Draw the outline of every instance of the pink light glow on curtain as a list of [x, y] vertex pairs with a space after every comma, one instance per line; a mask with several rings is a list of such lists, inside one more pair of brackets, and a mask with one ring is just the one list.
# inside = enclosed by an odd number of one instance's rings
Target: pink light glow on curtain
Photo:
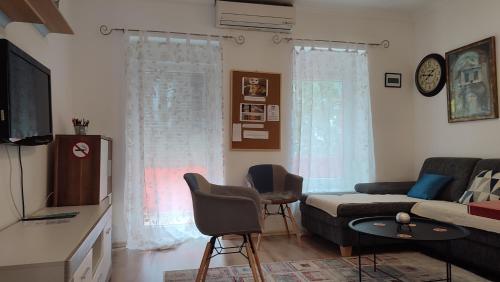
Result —
[[192, 211], [192, 202], [189, 188], [183, 178], [183, 175], [188, 172], [198, 173], [204, 175], [207, 173], [207, 169], [202, 167], [182, 167], [180, 168], [145, 168], [145, 176], [144, 211], [145, 214], [159, 213], [168, 215], [170, 213], [178, 212], [182, 210], [187, 211]]

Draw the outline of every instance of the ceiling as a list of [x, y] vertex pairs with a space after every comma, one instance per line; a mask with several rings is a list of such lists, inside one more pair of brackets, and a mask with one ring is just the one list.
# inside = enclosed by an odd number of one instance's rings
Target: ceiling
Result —
[[310, 5], [319, 6], [338, 6], [358, 8], [368, 8], [385, 9], [394, 10], [411, 11], [425, 6], [436, 0], [225, 0], [228, 1], [240, 2], [257, 3], [271, 4], [288, 5], [295, 5], [304, 7]]

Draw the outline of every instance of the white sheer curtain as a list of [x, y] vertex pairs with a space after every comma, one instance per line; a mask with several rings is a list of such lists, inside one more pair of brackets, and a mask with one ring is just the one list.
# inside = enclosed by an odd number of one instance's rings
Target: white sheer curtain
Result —
[[375, 172], [368, 64], [368, 54], [366, 49], [341, 45], [327, 48], [313, 47], [295, 47], [293, 53], [293, 89], [292, 112], [292, 167], [294, 172], [304, 177], [303, 192], [325, 192], [352, 191], [356, 183], [372, 181]]
[[166, 37], [159, 37], [141, 33], [142, 34], [126, 34], [127, 56], [127, 67], [126, 72], [128, 88], [126, 126], [126, 184], [125, 201], [128, 237], [127, 248], [135, 249], [168, 248], [188, 239], [201, 236], [194, 224], [190, 191], [183, 178], [185, 172], [198, 172], [217, 184], [223, 181], [223, 163], [222, 70], [222, 56], [219, 42], [204, 38], [198, 39]]

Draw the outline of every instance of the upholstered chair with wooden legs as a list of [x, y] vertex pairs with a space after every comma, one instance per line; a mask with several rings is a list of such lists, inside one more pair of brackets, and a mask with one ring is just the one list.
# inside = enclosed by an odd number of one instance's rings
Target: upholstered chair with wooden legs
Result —
[[[264, 219], [270, 215], [278, 215], [282, 216], [288, 234], [295, 233], [298, 240], [300, 242], [301, 233], [299, 228], [288, 204], [298, 201], [301, 198], [303, 178], [297, 175], [292, 174], [286, 171], [286, 169], [279, 165], [265, 164], [260, 165], [256, 165], [249, 168], [247, 176], [247, 180], [251, 186], [259, 192], [264, 210]], [[268, 205], [278, 205], [278, 211], [273, 213], [268, 210]], [[290, 232], [287, 218], [289, 219], [294, 230]], [[261, 235], [259, 234], [257, 245], [258, 247], [260, 244], [260, 239]]]
[[[255, 233], [260, 234], [262, 231], [262, 220], [259, 194], [255, 190], [244, 187], [223, 186], [211, 184], [201, 175], [194, 173], [188, 173], [183, 176], [191, 191], [195, 223], [200, 232], [205, 235], [211, 236], [210, 240], [207, 244], [196, 279], [196, 281], [205, 281], [211, 258], [217, 255], [222, 254], [239, 252], [248, 259], [253, 275], [254, 281], [265, 281], [257, 253], [257, 249], [252, 241], [251, 234]], [[241, 246], [231, 247], [223, 247], [218, 239], [221, 236], [230, 234], [242, 236], [243, 240]], [[245, 249], [246, 253], [242, 251]]]

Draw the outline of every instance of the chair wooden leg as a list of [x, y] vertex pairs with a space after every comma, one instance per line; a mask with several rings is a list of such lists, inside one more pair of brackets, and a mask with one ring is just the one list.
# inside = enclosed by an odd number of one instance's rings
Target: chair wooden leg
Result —
[[352, 256], [352, 246], [339, 246], [340, 248], [341, 256], [344, 257], [348, 257]]
[[259, 250], [260, 250], [261, 239], [262, 237], [262, 233], [259, 233], [257, 238], [256, 249]]
[[258, 282], [259, 280], [259, 276], [258, 271], [256, 267], [255, 259], [253, 254], [252, 249], [248, 240], [249, 240], [249, 236], [245, 235], [244, 236], [246, 243], [245, 245], [247, 253], [249, 264], [252, 271], [253, 278], [255, 282]]
[[281, 205], [280, 203], [279, 208], [282, 215], [283, 220], [287, 231], [288, 236], [290, 233], [290, 232], [287, 221], [286, 217], [286, 213], [285, 210], [282, 203]]
[[195, 281], [198, 282], [202, 281], [203, 274], [205, 270], [205, 266], [206, 264], [207, 258], [209, 255], [209, 251], [211, 248], [211, 244], [209, 241], [206, 245], [206, 247], [201, 261]]
[[[264, 204], [263, 211], [263, 218], [262, 223], [264, 224], [267, 217], [267, 213], [266, 215], [267, 209], [267, 204]], [[261, 249], [260, 248], [260, 246], [262, 235], [262, 233], [260, 233], [258, 234], [257, 243], [257, 250]]]
[[301, 242], [301, 236], [300, 229], [295, 219], [289, 206], [287, 205], [286, 204], [286, 208], [291, 221], [293, 226], [295, 230], [296, 235], [299, 243]]
[[254, 259], [258, 270], [259, 271], [259, 275], [262, 282], [264, 282], [265, 281], [264, 276], [260, 262], [260, 260], [256, 249], [254, 245], [250, 235], [248, 235], [250, 246], [252, 250]]
[[200, 281], [205, 281], [206, 279], [206, 277], [208, 272], [211, 259], [210, 256], [211, 256], [211, 252], [209, 256], [206, 260], [206, 263], [205, 263], [202, 276], [202, 280]]
[[213, 251], [215, 242], [215, 237], [213, 237], [207, 244], [202, 259], [199, 270], [198, 271], [197, 276], [195, 282], [200, 282], [205, 281], [209, 266], [210, 262], [210, 257]]

